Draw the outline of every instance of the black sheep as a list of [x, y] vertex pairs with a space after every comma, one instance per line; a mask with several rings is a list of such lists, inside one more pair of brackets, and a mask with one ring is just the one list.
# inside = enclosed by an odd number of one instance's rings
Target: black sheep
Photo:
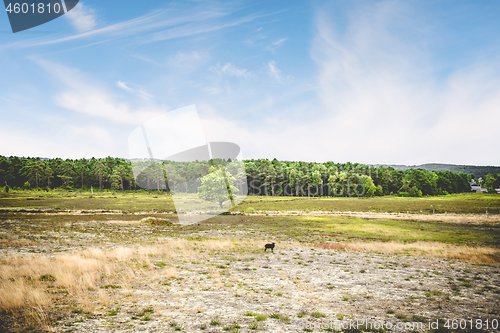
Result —
[[271, 249], [272, 252], [274, 252], [273, 250], [275, 246], [275, 243], [270, 243], [272, 244], [266, 244], [265, 246], [265, 250], [266, 252], [268, 248]]

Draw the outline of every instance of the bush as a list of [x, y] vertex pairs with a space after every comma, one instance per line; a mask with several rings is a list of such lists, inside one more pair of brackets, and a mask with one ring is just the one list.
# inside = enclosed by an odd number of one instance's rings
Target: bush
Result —
[[258, 321], [263, 321], [267, 319], [268, 318], [264, 315], [262, 314], [258, 314], [260, 315], [255, 316], [255, 320]]
[[373, 193], [377, 196], [382, 196], [384, 195], [382, 186], [381, 185], [377, 185], [379, 186], [376, 186], [375, 193]]
[[143, 218], [140, 222], [144, 224], [150, 225], [167, 226], [173, 225], [174, 224], [170, 221], [166, 219], [151, 217], [145, 217], [147, 218]]
[[46, 275], [41, 275], [39, 279], [41, 281], [56, 281], [56, 279], [53, 275], [49, 274], [44, 274]]
[[254, 322], [256, 323], [252, 323], [248, 325], [249, 329], [253, 330], [257, 330], [258, 328], [258, 323]]
[[409, 193], [408, 191], [409, 196], [414, 197], [422, 197], [422, 191], [418, 189], [418, 188], [414, 186], [415, 187], [410, 188]]

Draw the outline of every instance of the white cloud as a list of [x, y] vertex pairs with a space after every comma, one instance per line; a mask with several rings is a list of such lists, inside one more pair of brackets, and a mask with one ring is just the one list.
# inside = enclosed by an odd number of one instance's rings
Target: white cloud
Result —
[[118, 87], [126, 91], [130, 92], [134, 92], [134, 90], [127, 86], [125, 82], [121, 81], [117, 81], [116, 83]]
[[267, 63], [267, 67], [269, 76], [279, 82], [281, 81], [281, 70], [278, 69], [276, 65], [275, 61], [270, 61], [272, 62]]
[[188, 53], [183, 52], [179, 51], [175, 55], [170, 57], [167, 62], [169, 66], [174, 67], [182, 67], [183, 69], [190, 68], [194, 68], [203, 63], [207, 61], [209, 57], [208, 53], [195, 51]]
[[81, 124], [77, 126], [67, 123], [62, 124], [49, 121], [42, 126], [51, 130], [50, 136], [44, 136], [22, 127], [7, 129], [0, 133], [0, 142], [14, 142], [16, 143], [2, 146], [2, 155], [9, 156], [26, 156], [56, 158], [89, 158], [94, 157], [98, 158], [107, 156], [126, 157], [123, 147], [127, 144], [117, 139], [119, 136], [119, 131], [102, 126], [86, 125]]
[[[57, 64], [36, 58], [36, 62], [54, 77], [61, 81], [63, 85], [63, 90], [55, 94], [54, 98], [55, 104], [61, 107], [84, 114], [91, 117], [102, 118], [109, 120], [116, 123], [131, 124], [138, 124], [153, 116], [166, 111], [159, 107], [153, 106], [149, 106], [142, 109], [133, 109], [128, 103], [121, 101], [117, 101], [112, 94], [108, 93], [106, 89], [85, 78], [79, 71]], [[122, 81], [118, 81], [117, 85], [126, 90], [130, 89], [135, 92]]]
[[277, 46], [281, 44], [287, 40], [287, 38], [283, 38], [277, 41], [272, 43], [272, 45]]
[[95, 15], [94, 10], [89, 7], [80, 1], [77, 6], [76, 6], [70, 11], [66, 15], [67, 19], [69, 19], [71, 24], [80, 32], [85, 32], [94, 29], [97, 24]]
[[252, 73], [246, 69], [243, 69], [239, 68], [228, 62], [225, 65], [221, 66], [220, 64], [216, 66], [211, 66], [210, 70], [216, 73], [222, 74], [226, 74], [230, 76], [239, 77], [249, 77]]
[[154, 96], [141, 89], [139, 89], [138, 92], [140, 97], [147, 100], [153, 97], [154, 97]]
[[[350, 17], [350, 22], [342, 35], [331, 26], [327, 11], [321, 10], [317, 20], [317, 34], [310, 52], [317, 65], [317, 92], [321, 105], [317, 106], [291, 108], [286, 117], [276, 114], [259, 119], [257, 124], [223, 117], [221, 112], [208, 105], [199, 105], [208, 140], [234, 142], [240, 145], [245, 158], [277, 158], [283, 160], [325, 161], [396, 164], [448, 163], [480, 165], [499, 165], [498, 148], [498, 126], [500, 120], [500, 63], [495, 59], [474, 61], [444, 77], [435, 70], [438, 65], [432, 55], [432, 49], [422, 47], [430, 41], [427, 32], [418, 30], [419, 24], [399, 19], [408, 9], [396, 2], [385, 2], [365, 7]], [[274, 61], [265, 64], [270, 76], [277, 80], [283, 78]]]
[[274, 53], [275, 50], [282, 45], [287, 40], [288, 40], [287, 38], [283, 38], [274, 42], [267, 46], [266, 45], [266, 49]]
[[221, 69], [222, 69], [222, 72], [227, 74], [231, 76], [242, 77], [247, 77], [249, 74], [247, 70], [248, 69], [242, 69], [238, 68], [230, 63], [226, 63]]
[[126, 83], [126, 82], [121, 81], [117, 81], [116, 84], [118, 87], [128, 92], [130, 92], [142, 98], [143, 99], [148, 100], [154, 96], [148, 93], [141, 89], [133, 89], [129, 87]]
[[216, 86], [209, 86], [202, 89], [202, 91], [203, 91], [210, 95], [216, 95], [221, 93], [221, 91], [220, 87]]
[[133, 43], [140, 44], [162, 41], [214, 32], [237, 26], [271, 14], [252, 14], [235, 18], [227, 17], [237, 10], [232, 4], [222, 5], [218, 8], [212, 3], [200, 5], [194, 8], [188, 6], [181, 8], [175, 5], [164, 10], [156, 10], [140, 17], [95, 29], [96, 24], [94, 12], [80, 2], [76, 7], [67, 14], [73, 25], [78, 29], [79, 33], [61, 37], [47, 37], [37, 38], [1, 45], [0, 49], [15, 48], [22, 48], [63, 43], [83, 39], [93, 38], [99, 43], [134, 36], [142, 36]]
[[[491, 164], [496, 158], [488, 157], [487, 151], [492, 149], [489, 142], [495, 142], [494, 126], [489, 123], [482, 126], [480, 131], [474, 130], [471, 119], [488, 119], [500, 124], [500, 114], [493, 111], [500, 107], [499, 63], [490, 68], [484, 64], [471, 64], [468, 70], [456, 72], [442, 83], [433, 70], [434, 64], [428, 61], [433, 58], [420, 45], [429, 37], [414, 29], [418, 22], [403, 22], [398, 19], [407, 9], [394, 2], [383, 2], [353, 16], [344, 36], [340, 35], [328, 23], [332, 21], [323, 13], [318, 16], [318, 34], [314, 42], [312, 54], [319, 67], [318, 73], [319, 95], [327, 111], [323, 116], [330, 118], [326, 122], [330, 123], [330, 132], [337, 138], [341, 138], [343, 143], [329, 149], [335, 156], [374, 163], [414, 163], [443, 162], [478, 164], [480, 159]], [[406, 38], [400, 38], [396, 31], [402, 31]]]

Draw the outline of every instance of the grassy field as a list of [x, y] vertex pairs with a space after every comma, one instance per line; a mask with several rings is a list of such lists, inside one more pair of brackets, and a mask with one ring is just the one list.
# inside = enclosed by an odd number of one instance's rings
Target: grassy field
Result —
[[[413, 322], [427, 323], [439, 318], [500, 319], [500, 221], [498, 214], [500, 196], [473, 194], [423, 198], [318, 198], [248, 197], [229, 214], [216, 216], [198, 224], [182, 226], [176, 224], [175, 208], [170, 196], [156, 193], [114, 194], [20, 192], [0, 194], [0, 332], [53, 331], [67, 332], [108, 331], [270, 332], [325, 331], [318, 326], [324, 318], [338, 323], [366, 318], [393, 324]], [[460, 216], [460, 223], [444, 221], [444, 212]], [[421, 327], [401, 331], [442, 332], [447, 330]], [[275, 253], [264, 252], [264, 243], [276, 242]], [[381, 212], [413, 212], [413, 214], [376, 215]], [[359, 216], [350, 216], [341, 212], [365, 212]], [[367, 327], [343, 332], [374, 331]], [[487, 209], [491, 215], [484, 217]]]
[[373, 197], [347, 198], [343, 197], [335, 198], [306, 198], [284, 197], [247, 197], [245, 201], [239, 205], [238, 210], [244, 210], [250, 208], [257, 210], [275, 210], [330, 211], [388, 212], [405, 212], [442, 213], [446, 212], [451, 213], [466, 214], [470, 213], [475, 214], [483, 214], [487, 211], [492, 214], [500, 214], [500, 195], [477, 194], [473, 194], [465, 194], [441, 196], [419, 198], [399, 197], [390, 196], [382, 197]]
[[[397, 197], [392, 196], [363, 198], [327, 197], [317, 198], [266, 196], [249, 196], [232, 211], [246, 211], [250, 209], [261, 211], [328, 211], [387, 212], [391, 213], [396, 212], [448, 213], [467, 214], [483, 214], [487, 211], [491, 214], [500, 214], [500, 195], [486, 194], [462, 194], [419, 198]], [[168, 212], [175, 212], [175, 207], [170, 195], [163, 193], [115, 193], [107, 192], [91, 194], [87, 192], [80, 193], [76, 192], [19, 192], [0, 193], [0, 207], [14, 209], [33, 208], [68, 210], [118, 210], [131, 213], [147, 211]], [[229, 201], [224, 204], [229, 207]]]

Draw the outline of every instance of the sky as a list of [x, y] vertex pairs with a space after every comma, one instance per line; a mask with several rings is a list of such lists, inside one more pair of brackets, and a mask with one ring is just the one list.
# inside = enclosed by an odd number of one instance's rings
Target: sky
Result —
[[13, 35], [6, 12], [0, 14], [0, 155], [73, 158], [110, 156], [128, 158], [128, 137], [135, 128], [161, 114], [194, 104], [198, 111], [207, 141], [226, 141], [238, 144], [245, 159], [272, 158], [277, 160], [377, 164], [406, 164], [441, 163], [500, 166], [500, 36], [500, 1], [393, 1], [175, 1], [81, 0], [73, 10], [55, 20]]

